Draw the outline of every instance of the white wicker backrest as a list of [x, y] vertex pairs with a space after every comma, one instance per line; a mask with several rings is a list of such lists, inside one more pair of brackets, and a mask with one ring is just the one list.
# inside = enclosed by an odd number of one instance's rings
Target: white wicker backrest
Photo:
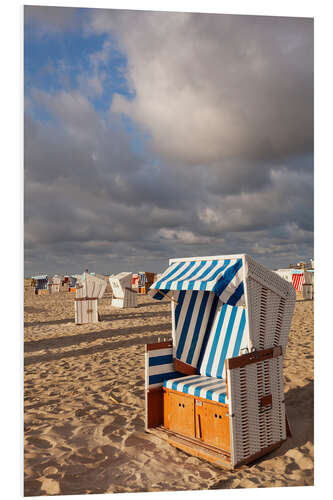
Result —
[[125, 294], [125, 288], [131, 288], [132, 274], [133, 273], [127, 272], [123, 272], [109, 278], [110, 285], [112, 289], [113, 295], [117, 297], [118, 298], [124, 298]]
[[[285, 409], [284, 400], [283, 373], [283, 356], [279, 356], [245, 366], [228, 370], [229, 413], [233, 416], [230, 420], [231, 428], [231, 458], [233, 466], [277, 442], [283, 441], [286, 437]], [[261, 407], [261, 399], [270, 394], [272, 398], [270, 406]]]
[[84, 278], [81, 283], [82, 287], [79, 288], [77, 292], [77, 298], [81, 298], [85, 297], [101, 299], [105, 291], [107, 284], [106, 280], [97, 278], [96, 276], [88, 275], [86, 272]]
[[293, 286], [274, 272], [269, 270], [247, 255], [245, 257], [245, 291], [247, 299], [249, 334], [250, 346], [258, 350], [281, 345], [285, 350], [288, 340], [290, 325], [294, 309], [296, 299], [296, 295]]

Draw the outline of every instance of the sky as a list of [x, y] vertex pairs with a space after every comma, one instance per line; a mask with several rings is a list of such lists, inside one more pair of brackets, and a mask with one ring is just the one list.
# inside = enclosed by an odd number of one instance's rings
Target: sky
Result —
[[24, 6], [24, 199], [25, 275], [81, 272], [85, 269], [101, 273], [142, 270], [160, 272], [168, 266], [168, 258], [247, 253], [269, 268], [280, 268], [313, 257], [313, 19], [302, 18], [179, 13]]

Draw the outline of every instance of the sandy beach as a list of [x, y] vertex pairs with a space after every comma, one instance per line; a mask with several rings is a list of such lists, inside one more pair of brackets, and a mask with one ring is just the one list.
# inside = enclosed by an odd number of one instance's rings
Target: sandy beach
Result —
[[314, 485], [313, 465], [313, 301], [297, 301], [284, 364], [286, 407], [293, 436], [276, 451], [262, 458], [250, 466], [244, 466], [234, 471], [226, 471], [200, 459], [187, 455], [144, 431], [144, 343], [171, 338], [171, 319], [169, 302], [154, 301], [148, 296], [138, 296], [138, 308], [119, 310], [111, 307], [111, 294], [109, 286], [98, 307], [102, 320], [99, 324], [74, 325], [74, 295], [65, 291], [51, 295], [35, 296], [29, 280], [25, 280], [24, 337], [24, 453], [25, 496], [40, 495], [160, 491]]

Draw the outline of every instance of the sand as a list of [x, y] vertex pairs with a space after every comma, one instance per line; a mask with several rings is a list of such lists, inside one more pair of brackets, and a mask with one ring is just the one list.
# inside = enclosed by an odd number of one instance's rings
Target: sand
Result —
[[200, 459], [187, 455], [154, 436], [144, 432], [144, 343], [171, 338], [170, 303], [153, 301], [149, 296], [138, 296], [138, 308], [119, 310], [111, 307], [110, 288], [98, 305], [103, 322], [80, 326], [74, 324], [74, 295], [64, 291], [54, 295], [35, 296], [27, 279], [25, 283], [24, 376], [24, 435], [25, 457], [24, 468], [26, 496], [68, 494], [162, 491], [313, 485], [313, 301], [300, 301], [296, 304], [284, 366], [286, 406], [293, 435], [277, 450], [254, 463], [234, 471], [226, 471]]

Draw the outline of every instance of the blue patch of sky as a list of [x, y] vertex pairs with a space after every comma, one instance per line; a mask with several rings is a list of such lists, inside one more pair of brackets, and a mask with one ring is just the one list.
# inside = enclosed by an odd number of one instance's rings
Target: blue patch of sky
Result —
[[97, 110], [107, 110], [111, 104], [113, 95], [118, 93], [132, 100], [136, 95], [130, 88], [126, 79], [127, 61], [126, 55], [120, 51], [115, 42], [107, 35], [96, 35], [92, 34], [88, 36], [81, 31], [66, 31], [39, 36], [35, 26], [27, 24], [25, 28], [24, 45], [24, 87], [25, 95], [28, 95], [33, 88], [52, 93], [64, 90], [77, 90], [79, 86], [79, 77], [83, 75], [87, 78], [93, 74], [93, 68], [91, 63], [90, 56], [102, 50], [104, 42], [107, 38], [111, 39], [112, 46], [107, 63], [99, 63], [99, 71], [104, 73], [103, 86], [103, 91], [100, 95], [89, 96]]
[[[40, 26], [26, 22], [24, 36], [24, 93], [28, 98], [34, 88], [51, 94], [62, 91], [80, 90], [80, 78], [87, 79], [95, 74], [91, 59], [92, 55], [101, 51], [107, 39], [112, 48], [108, 53], [108, 57], [105, 62], [99, 61], [98, 74], [103, 74], [102, 86], [103, 90], [100, 95], [88, 94], [86, 95], [101, 115], [106, 114], [110, 108], [114, 94], [119, 93], [131, 101], [135, 96], [135, 91], [131, 89], [126, 77], [128, 64], [126, 55], [118, 47], [115, 39], [109, 34], [98, 35], [86, 33], [79, 24], [75, 30], [67, 30], [47, 33], [46, 29], [40, 30]], [[149, 136], [143, 133], [129, 117], [121, 114], [121, 122], [124, 129], [130, 138], [130, 144], [133, 151], [138, 154], [144, 154], [144, 146]], [[30, 113], [36, 119], [45, 123], [54, 119], [43, 107], [34, 101]]]
[[151, 137], [150, 134], [142, 132], [138, 127], [133, 120], [131, 120], [126, 114], [121, 114], [121, 119], [124, 129], [128, 135], [130, 139], [131, 148], [136, 154], [143, 155], [145, 151], [144, 145], [149, 139]]

